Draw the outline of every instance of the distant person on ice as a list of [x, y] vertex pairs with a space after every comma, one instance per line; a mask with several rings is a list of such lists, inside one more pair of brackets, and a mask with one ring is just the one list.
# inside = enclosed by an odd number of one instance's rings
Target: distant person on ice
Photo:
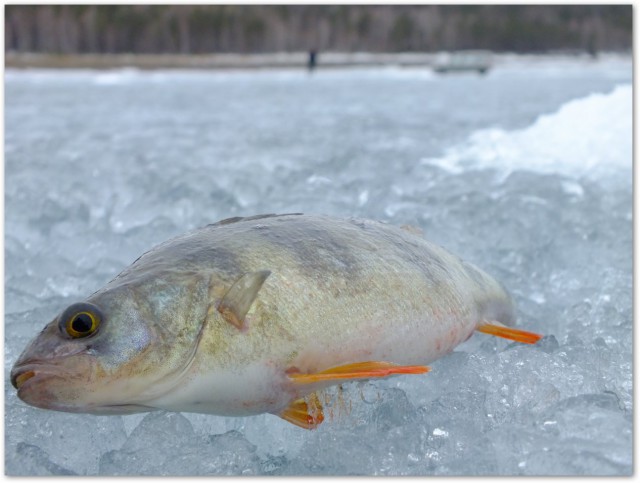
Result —
[[315, 69], [317, 61], [317, 53], [315, 49], [311, 49], [309, 53], [308, 64], [308, 69], [310, 73]]

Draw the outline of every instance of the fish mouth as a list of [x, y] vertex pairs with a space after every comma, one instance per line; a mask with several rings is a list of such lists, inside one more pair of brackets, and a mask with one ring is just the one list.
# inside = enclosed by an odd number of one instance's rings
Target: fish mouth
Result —
[[17, 390], [17, 395], [19, 399], [28, 404], [37, 408], [70, 412], [81, 412], [79, 408], [67, 404], [64, 400], [64, 396], [61, 400], [57, 390], [57, 386], [56, 382], [61, 381], [64, 383], [72, 375], [67, 371], [62, 369], [56, 365], [44, 363], [34, 363], [30, 360], [29, 363], [24, 363], [16, 366], [12, 369], [10, 377], [11, 383]]
[[61, 376], [60, 368], [53, 366], [41, 364], [37, 364], [29, 363], [30, 364], [21, 365], [13, 368], [10, 378], [12, 386], [18, 390], [24, 387], [25, 384], [37, 376], [45, 375], [54, 376]]
[[35, 376], [35, 371], [31, 370], [27, 370], [27, 371], [15, 374], [13, 374], [11, 378], [11, 382], [14, 387], [19, 390], [22, 385], [29, 379]]
[[82, 389], [89, 381], [84, 374], [69, 369], [56, 362], [30, 358], [18, 361], [13, 367], [10, 374], [10, 382], [17, 391], [18, 398], [29, 405], [37, 408], [58, 411], [76, 413], [85, 413], [101, 415], [128, 414], [155, 410], [155, 408], [139, 404], [135, 402], [129, 403], [103, 404], [99, 402], [87, 401], [82, 397], [78, 398], [69, 398], [69, 391], [73, 392]]

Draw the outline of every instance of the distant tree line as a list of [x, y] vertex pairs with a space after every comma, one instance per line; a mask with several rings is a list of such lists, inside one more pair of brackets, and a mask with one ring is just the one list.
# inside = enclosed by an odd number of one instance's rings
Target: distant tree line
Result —
[[5, 5], [5, 51], [53, 53], [237, 53], [317, 50], [321, 51], [428, 52], [474, 48], [516, 52], [539, 52], [562, 49], [583, 50], [592, 52], [630, 50], [632, 43], [632, 5], [407, 5], [395, 6], [373, 5], [121, 5]]

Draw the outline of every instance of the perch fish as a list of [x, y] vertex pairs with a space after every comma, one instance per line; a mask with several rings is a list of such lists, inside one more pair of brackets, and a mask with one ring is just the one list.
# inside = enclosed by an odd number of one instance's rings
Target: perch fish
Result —
[[313, 429], [325, 419], [316, 391], [349, 381], [429, 372], [427, 364], [446, 354], [477, 331], [525, 343], [536, 343], [540, 335], [508, 327], [515, 321], [512, 300], [498, 282], [479, 269], [424, 239], [411, 227], [400, 228], [379, 222], [314, 215], [289, 214], [230, 218], [172, 239], [145, 253], [108, 284], [82, 302], [72, 304], [50, 322], [26, 348], [10, 373], [21, 400], [36, 407], [61, 411], [101, 414], [124, 414], [162, 409], [233, 416], [273, 413], [302, 428]]

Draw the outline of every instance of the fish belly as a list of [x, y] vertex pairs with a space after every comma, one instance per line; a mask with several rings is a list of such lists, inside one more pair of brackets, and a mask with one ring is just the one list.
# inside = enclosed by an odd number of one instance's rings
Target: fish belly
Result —
[[263, 360], [242, 367], [210, 369], [212, 368], [195, 367], [187, 378], [173, 391], [147, 403], [151, 407], [170, 411], [203, 413], [227, 416], [246, 416], [278, 411], [287, 406], [296, 396], [294, 389], [286, 389], [286, 374], [271, 361]]

